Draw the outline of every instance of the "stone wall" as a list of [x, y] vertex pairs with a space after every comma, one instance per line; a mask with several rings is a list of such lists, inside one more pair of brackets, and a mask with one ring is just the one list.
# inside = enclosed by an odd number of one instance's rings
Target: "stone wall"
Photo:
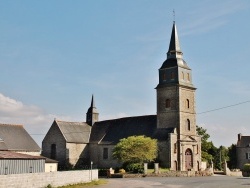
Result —
[[43, 188], [49, 185], [49, 184], [53, 187], [61, 186], [71, 184], [75, 184], [85, 182], [90, 182], [92, 178], [92, 180], [97, 180], [98, 178], [98, 170], [94, 169], [96, 170], [92, 170], [92, 174], [91, 175], [91, 170], [73, 171], [49, 172], [51, 173], [36, 173], [18, 174], [4, 175], [0, 175], [0, 187], [22, 188]]
[[247, 159], [246, 154], [246, 153], [250, 153], [250, 147], [238, 147], [236, 148], [237, 162], [237, 168], [242, 170], [244, 166], [245, 163], [250, 163], [250, 159]]
[[67, 152], [66, 154], [66, 158], [68, 161], [70, 165], [78, 167], [82, 167], [86, 165], [89, 165], [90, 161], [89, 160], [89, 153], [87, 144], [70, 143], [66, 143]]
[[47, 158], [51, 158], [51, 146], [52, 144], [56, 144], [56, 156], [55, 160], [56, 160], [60, 163], [57, 165], [64, 165], [66, 162], [66, 143], [65, 139], [55, 122], [54, 122], [50, 128], [44, 139], [42, 143], [42, 156], [49, 157]]

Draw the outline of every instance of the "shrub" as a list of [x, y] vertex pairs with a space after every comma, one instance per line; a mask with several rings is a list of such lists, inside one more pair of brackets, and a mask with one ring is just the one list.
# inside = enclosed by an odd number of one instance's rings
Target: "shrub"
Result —
[[137, 173], [143, 173], [143, 168], [141, 164], [139, 163], [131, 163], [126, 165], [126, 170], [130, 172]]
[[119, 169], [119, 173], [123, 174], [127, 172], [123, 169]]
[[243, 170], [243, 171], [248, 172], [250, 172], [250, 163], [246, 163], [245, 165], [244, 163]]

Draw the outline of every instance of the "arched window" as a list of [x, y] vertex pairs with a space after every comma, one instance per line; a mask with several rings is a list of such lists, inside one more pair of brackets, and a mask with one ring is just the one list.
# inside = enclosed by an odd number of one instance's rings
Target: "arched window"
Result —
[[52, 144], [51, 147], [51, 159], [56, 159], [56, 144]]
[[166, 103], [165, 106], [166, 108], [170, 108], [170, 99], [166, 99]]
[[187, 119], [186, 124], [186, 128], [189, 132], [191, 129], [190, 120], [188, 119]]
[[186, 99], [186, 108], [189, 108], [190, 107], [189, 100], [190, 99]]
[[164, 80], [166, 80], [166, 73], [163, 73], [162, 78]]
[[174, 76], [174, 72], [171, 72], [170, 78], [173, 79], [174, 79], [175, 75]]

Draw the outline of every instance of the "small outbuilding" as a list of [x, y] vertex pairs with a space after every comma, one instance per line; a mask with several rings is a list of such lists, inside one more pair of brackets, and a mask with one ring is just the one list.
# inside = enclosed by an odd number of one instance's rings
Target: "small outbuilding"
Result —
[[25, 154], [18, 153], [9, 151], [0, 151], [0, 175], [14, 174], [29, 173], [37, 173], [44, 172], [45, 170], [45, 157], [37, 156], [33, 156]]

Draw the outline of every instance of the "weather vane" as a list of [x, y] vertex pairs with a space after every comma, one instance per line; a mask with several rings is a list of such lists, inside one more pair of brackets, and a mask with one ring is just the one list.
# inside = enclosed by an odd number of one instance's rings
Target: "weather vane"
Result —
[[173, 8], [173, 22], [175, 22], [175, 10]]

